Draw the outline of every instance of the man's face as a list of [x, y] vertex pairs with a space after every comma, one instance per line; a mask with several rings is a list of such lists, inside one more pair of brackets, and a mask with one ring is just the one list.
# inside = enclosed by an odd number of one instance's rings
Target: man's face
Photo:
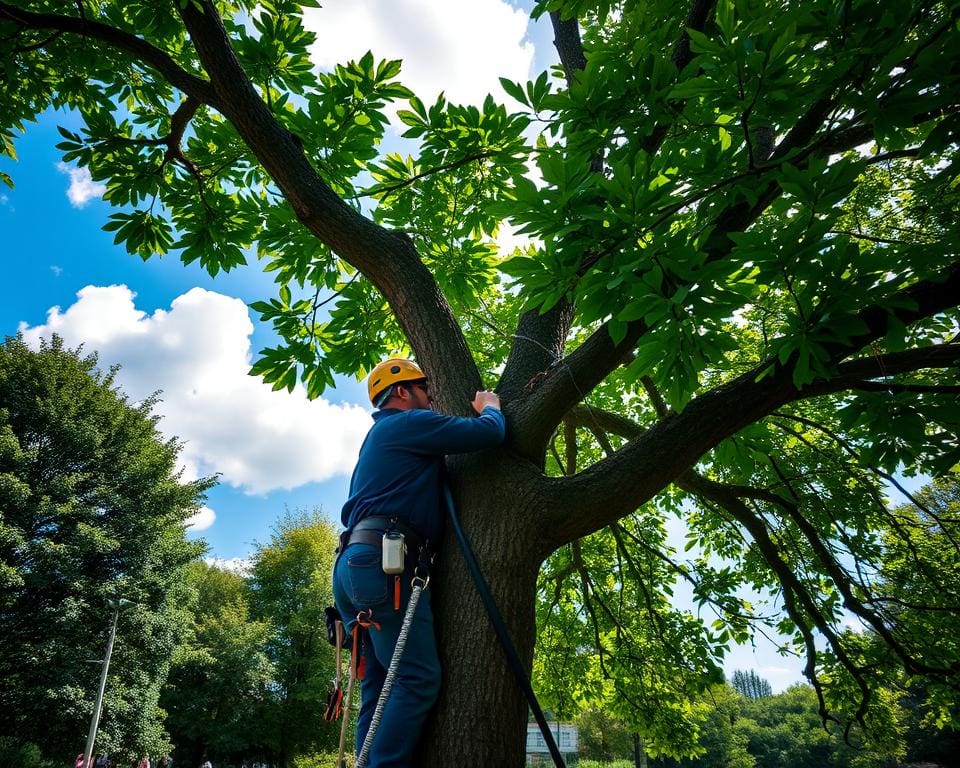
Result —
[[424, 379], [423, 381], [412, 382], [409, 387], [409, 391], [415, 409], [432, 409], [432, 398], [429, 391], [429, 383]]

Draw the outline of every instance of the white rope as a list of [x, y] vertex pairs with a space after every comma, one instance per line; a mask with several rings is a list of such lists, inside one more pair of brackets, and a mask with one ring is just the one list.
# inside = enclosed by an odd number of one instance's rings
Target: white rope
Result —
[[374, 737], [378, 728], [383, 711], [389, 698], [396, 673], [405, 646], [416, 608], [426, 581], [419, 578], [415, 578], [406, 613], [397, 640], [393, 654], [375, 710], [360, 753], [356, 762], [356, 768], [365, 768]]

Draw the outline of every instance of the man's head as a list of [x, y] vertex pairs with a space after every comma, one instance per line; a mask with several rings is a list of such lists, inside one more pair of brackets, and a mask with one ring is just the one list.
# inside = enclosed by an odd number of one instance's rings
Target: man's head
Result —
[[426, 376], [420, 368], [412, 361], [401, 358], [391, 358], [380, 363], [372, 370], [368, 378], [368, 393], [372, 404], [378, 408], [390, 407], [402, 410], [421, 409], [430, 409], [431, 403]]

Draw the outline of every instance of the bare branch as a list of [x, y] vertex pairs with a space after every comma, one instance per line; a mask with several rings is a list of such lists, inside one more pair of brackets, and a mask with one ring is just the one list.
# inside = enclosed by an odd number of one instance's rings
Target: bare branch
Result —
[[[862, 723], [871, 695], [862, 671], [847, 653], [838, 635], [816, 604], [810, 593], [781, 555], [776, 545], [770, 537], [763, 520], [749, 509], [733, 489], [702, 477], [691, 471], [684, 474], [677, 484], [681, 487], [718, 503], [749, 532], [762, 555], [784, 588], [785, 607], [795, 624], [803, 631], [806, 626], [804, 615], [810, 618], [827, 642], [839, 661], [855, 681], [861, 694], [861, 701], [855, 714], [857, 721]], [[804, 635], [807, 640], [807, 664], [804, 671], [808, 679], [817, 687], [818, 683], [815, 667], [817, 652], [804, 630]], [[826, 708], [821, 705], [821, 717], [826, 718]], [[798, 610], [797, 603], [803, 608], [803, 614]]]

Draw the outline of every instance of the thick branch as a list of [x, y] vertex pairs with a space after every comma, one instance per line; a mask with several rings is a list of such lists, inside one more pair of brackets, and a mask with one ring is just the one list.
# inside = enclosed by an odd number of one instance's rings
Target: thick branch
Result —
[[[573, 303], [563, 298], [545, 314], [533, 309], [521, 315], [503, 374], [497, 387], [498, 393], [507, 400], [519, 398], [546, 372], [560, 360], [574, 315]], [[555, 43], [568, 83], [572, 84], [577, 75], [586, 65], [577, 18], [562, 20], [558, 12], [551, 12], [550, 16], [555, 34]], [[539, 463], [547, 435], [539, 435], [544, 439], [529, 441], [519, 449], [530, 460]], [[516, 426], [513, 430], [518, 435], [524, 429]]]
[[550, 17], [555, 36], [554, 41], [568, 83], [572, 83], [576, 78], [576, 73], [583, 70], [586, 65], [586, 58], [583, 50], [578, 21], [576, 18], [563, 19], [558, 11], [550, 12]]
[[[867, 331], [845, 343], [839, 341], [824, 346], [831, 360], [838, 362], [886, 334], [892, 317], [905, 326], [957, 306], [960, 301], [960, 261], [946, 267], [937, 279], [919, 281], [896, 293], [892, 298], [898, 299], [894, 310], [882, 305], [867, 307], [857, 314], [867, 327]], [[868, 360], [851, 361], [851, 367], [842, 367], [842, 373], [855, 376], [856, 372], [862, 372], [857, 378], [862, 379], [885, 375], [885, 371], [898, 374], [897, 365], [909, 364], [909, 358], [900, 358], [898, 353], [890, 356], [892, 367], [884, 368], [873, 374]], [[941, 345], [933, 349], [947, 348], [952, 345]], [[908, 367], [902, 370], [913, 370]], [[923, 354], [918, 350], [915, 354]]]
[[[742, 232], [754, 222], [783, 191], [777, 182], [770, 182], [760, 194], [756, 203], [739, 202], [721, 212], [716, 219], [716, 224], [708, 248], [711, 258], [717, 258], [728, 251], [731, 244], [726, 235], [736, 232]], [[836, 106], [832, 98], [824, 97], [815, 102], [797, 122], [775, 149], [766, 165], [776, 166], [797, 149], [805, 146], [811, 141]]]
[[201, 102], [220, 109], [220, 102], [210, 83], [184, 70], [170, 55], [135, 35], [102, 23], [81, 18], [54, 14], [34, 13], [0, 2], [0, 19], [6, 19], [28, 29], [45, 29], [74, 34], [105, 43], [111, 47], [125, 52], [156, 70], [173, 86]]
[[[564, 299], [544, 315], [534, 312], [525, 313], [521, 320], [498, 390], [506, 398], [517, 398], [540, 384], [543, 376], [553, 374], [554, 385], [550, 390], [562, 398], [549, 413], [537, 414], [535, 430], [530, 430], [530, 410], [525, 407], [517, 416], [516, 433], [530, 434], [520, 449], [527, 457], [535, 460], [542, 452], [542, 446], [571, 402], [577, 402], [619, 364], [622, 351], [628, 351], [647, 327], [641, 322], [633, 323], [623, 342], [614, 346], [606, 328], [602, 328], [581, 347], [582, 352], [559, 364], [567, 370], [566, 384], [557, 388], [554, 368], [563, 356], [565, 338], [573, 318], [573, 307]], [[550, 16], [555, 36], [554, 40], [568, 83], [572, 83], [586, 64], [577, 18], [563, 19], [559, 12], [551, 12]], [[681, 34], [675, 46], [673, 60], [679, 71], [692, 59], [687, 28], [703, 31], [716, 0], [693, 0]], [[669, 131], [669, 124], [657, 125], [645, 144], [646, 151], [653, 153]], [[587, 378], [580, 369], [591, 367], [601, 376]], [[598, 259], [597, 253], [584, 264], [584, 270]], [[599, 172], [602, 158], [594, 159], [594, 170]], [[545, 392], [541, 396], [541, 401], [549, 397]], [[592, 354], [597, 358], [592, 361], [588, 359]]]
[[889, 383], [869, 381], [853, 381], [848, 384], [846, 388], [860, 391], [881, 392], [887, 392], [893, 394], [907, 393], [924, 394], [960, 394], [960, 385], [929, 385]]
[[[506, 400], [516, 400], [535, 387], [541, 376], [549, 372], [562, 358], [567, 335], [574, 315], [573, 303], [563, 299], [543, 315], [536, 310], [525, 312], [520, 318], [503, 374], [497, 387], [498, 393]], [[539, 452], [535, 446], [527, 455], [534, 461]]]
[[677, 69], [682, 71], [692, 60], [693, 56], [690, 45], [690, 38], [687, 30], [692, 29], [702, 32], [715, 4], [715, 0], [693, 0], [689, 9], [684, 25], [684, 29], [675, 45], [672, 56], [672, 60]]
[[[556, 493], [556, 500], [545, 499], [547, 537], [543, 544], [555, 546], [585, 535], [627, 515], [689, 469], [710, 447], [789, 402], [845, 390], [851, 382], [924, 368], [953, 366], [960, 357], [960, 344], [944, 344], [887, 355], [861, 358], [838, 365], [836, 376], [797, 389], [793, 382], [793, 358], [783, 365], [769, 360], [752, 370], [693, 399], [681, 413], [671, 413], [643, 433], [631, 439], [619, 452], [598, 462], [572, 478], [548, 478], [548, 496]], [[906, 325], [957, 305], [960, 300], [960, 267], [952, 266], [942, 282], [920, 281], [896, 294], [896, 299], [910, 299], [914, 306], [892, 312]], [[838, 361], [885, 334], [890, 311], [871, 306], [860, 313], [870, 331], [844, 345], [838, 342], [828, 348], [834, 360]], [[545, 387], [560, 376], [562, 368], [547, 377]], [[564, 515], [563, 510], [577, 509], [576, 516]]]
[[565, 413], [575, 404], [582, 401], [590, 391], [606, 377], [610, 371], [616, 368], [631, 351], [639, 338], [648, 327], [641, 319], [629, 325], [625, 337], [618, 343], [614, 343], [606, 326], [602, 326], [568, 356], [548, 368], [543, 376], [532, 382], [527, 395], [515, 404], [511, 411], [517, 433], [522, 441], [521, 450], [532, 456], [545, 442]]
[[[692, 61], [693, 55], [690, 45], [689, 29], [703, 32], [715, 5], [715, 0], [694, 0], [691, 4], [684, 24], [684, 28], [675, 44], [671, 59], [679, 73]], [[642, 141], [641, 146], [645, 152], [652, 155], [660, 148], [672, 125], [669, 121], [663, 121], [656, 124], [650, 134]], [[677, 116], [683, 111], [685, 99], [672, 105]]]
[[299, 219], [310, 231], [371, 280], [388, 301], [410, 343], [430, 377], [437, 382], [439, 406], [449, 412], [463, 412], [473, 393], [480, 385], [480, 377], [462, 333], [432, 275], [423, 264], [409, 239], [376, 225], [346, 204], [319, 176], [292, 135], [277, 121], [250, 81], [232, 49], [225, 28], [210, 0], [204, 0], [201, 10], [189, 2], [180, 13], [218, 99], [219, 107], [282, 191]]

